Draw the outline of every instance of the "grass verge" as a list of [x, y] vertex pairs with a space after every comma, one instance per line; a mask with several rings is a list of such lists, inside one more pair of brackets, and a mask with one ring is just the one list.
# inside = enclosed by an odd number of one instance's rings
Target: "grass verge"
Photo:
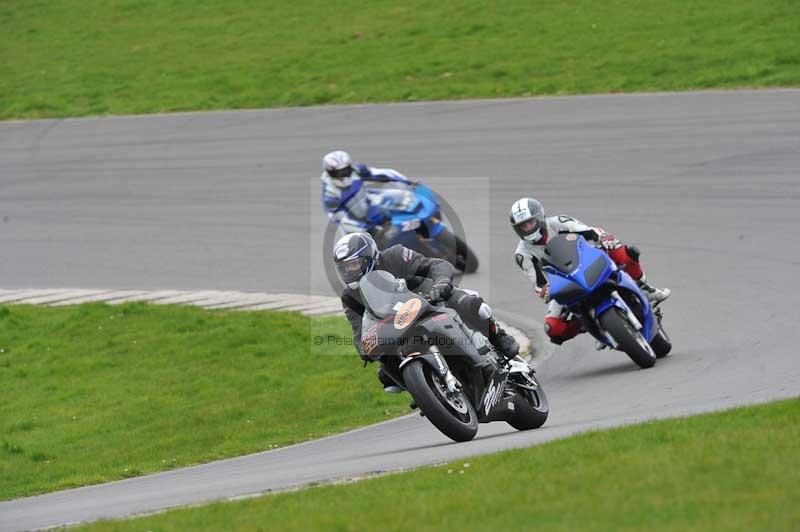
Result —
[[585, 93], [799, 85], [800, 81], [800, 11], [795, 0], [578, 0], [534, 2], [516, 0], [495, 4], [477, 0], [431, 2], [412, 0], [405, 2], [344, 0], [336, 3], [319, 0], [256, 2], [245, 0], [86, 0], [80, 4], [67, 0], [0, 2], [0, 118], [54, 117], [322, 104]]
[[97, 304], [57, 308], [21, 306], [0, 307], [0, 500], [65, 488], [97, 483], [264, 450], [387, 419], [408, 411], [407, 400], [382, 393], [373, 368], [363, 371], [352, 347], [345, 345], [312, 349], [311, 334], [349, 339], [349, 327], [343, 318], [310, 319], [295, 313], [208, 311], [194, 307], [133, 304], [114, 306]]
[[80, 529], [110, 531], [255, 530], [558, 530], [797, 530], [800, 523], [800, 454], [796, 451], [800, 432], [800, 399], [585, 434], [531, 448], [507, 452], [346, 485], [320, 487], [231, 503], [221, 503], [125, 521], [102, 522]]

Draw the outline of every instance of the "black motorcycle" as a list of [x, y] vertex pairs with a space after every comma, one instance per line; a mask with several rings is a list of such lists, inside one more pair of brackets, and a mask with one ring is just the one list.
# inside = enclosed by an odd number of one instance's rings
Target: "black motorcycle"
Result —
[[545, 393], [532, 368], [519, 357], [507, 362], [497, 354], [483, 335], [470, 329], [454, 309], [432, 304], [408, 289], [405, 282], [384, 271], [374, 271], [363, 276], [359, 283], [360, 296], [366, 309], [362, 323], [361, 347], [364, 355], [381, 363], [383, 371], [399, 386], [411, 394], [413, 400], [412, 407], [417, 407], [443, 434], [456, 441], [469, 441], [476, 435], [479, 423], [504, 420], [519, 431], [541, 427], [547, 419], [549, 408]]

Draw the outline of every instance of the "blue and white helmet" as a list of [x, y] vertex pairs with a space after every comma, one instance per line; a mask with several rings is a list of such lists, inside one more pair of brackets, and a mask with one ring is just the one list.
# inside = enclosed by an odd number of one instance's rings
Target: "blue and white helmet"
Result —
[[337, 275], [341, 281], [351, 289], [356, 289], [362, 276], [374, 269], [378, 259], [379, 251], [376, 243], [370, 234], [363, 232], [354, 232], [341, 237], [333, 247], [333, 257]]
[[326, 154], [323, 158], [323, 169], [334, 185], [340, 188], [347, 188], [351, 185], [353, 170], [351, 156], [346, 152], [341, 150], [337, 150]]

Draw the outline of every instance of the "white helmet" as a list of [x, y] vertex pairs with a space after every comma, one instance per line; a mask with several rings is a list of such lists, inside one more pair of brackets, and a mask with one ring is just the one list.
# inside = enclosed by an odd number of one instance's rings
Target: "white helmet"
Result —
[[518, 236], [524, 240], [536, 244], [543, 244], [547, 237], [547, 230], [545, 222], [545, 212], [541, 203], [533, 198], [522, 198], [513, 204], [509, 214], [510, 222]]
[[351, 156], [346, 152], [341, 150], [337, 150], [326, 154], [323, 158], [323, 168], [325, 173], [329, 176], [332, 183], [336, 186], [342, 188], [346, 188], [350, 186], [352, 182], [352, 176], [353, 170]]

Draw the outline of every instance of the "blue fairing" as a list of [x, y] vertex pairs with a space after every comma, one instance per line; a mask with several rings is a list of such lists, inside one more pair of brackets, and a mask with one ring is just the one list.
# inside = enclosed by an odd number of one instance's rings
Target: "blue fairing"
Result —
[[[653, 339], [658, 329], [656, 318], [653, 314], [649, 301], [646, 296], [642, 293], [637, 284], [625, 271], [617, 270], [617, 283], [620, 287], [636, 295], [645, 310], [644, 315], [644, 320], [642, 324], [642, 336], [649, 342]], [[615, 298], [609, 298], [596, 307], [596, 315], [600, 315], [604, 311], [614, 305], [624, 311], [628, 310], [627, 304]]]
[[[657, 322], [648, 300], [639, 289], [635, 281], [625, 272], [619, 269], [604, 251], [589, 245], [582, 236], [571, 236], [567, 239], [575, 239], [577, 248], [577, 262], [573, 270], [566, 273], [550, 265], [544, 267], [548, 279], [551, 297], [570, 311], [581, 317], [581, 308], [585, 309], [586, 305], [580, 304], [606, 284], [611, 283], [611, 288], [619, 293], [624, 290], [633, 294], [640, 300], [643, 310], [642, 335], [649, 343], [657, 332]], [[595, 316], [599, 316], [614, 305], [627, 313], [629, 310], [627, 304], [621, 299], [612, 295], [609, 290], [609, 295], [598, 303], [592, 303]], [[601, 341], [607, 344], [607, 338], [595, 335]]]
[[[604, 252], [588, 245], [583, 237], [578, 237], [577, 243], [578, 251], [578, 263], [573, 271], [567, 274], [549, 266], [545, 268], [549, 280], [551, 297], [563, 305], [568, 306], [573, 305], [584, 299], [600, 286], [608, 280], [612, 273], [617, 270], [616, 266]], [[593, 282], [588, 282], [586, 275], [589, 268], [598, 260], [603, 261], [605, 266]]]
[[388, 214], [393, 228], [391, 240], [384, 246], [402, 244], [412, 248], [416, 247], [417, 236], [419, 228], [424, 226], [431, 239], [447, 228], [441, 221], [439, 205], [434, 194], [427, 186], [420, 184], [411, 189], [403, 188], [367, 188], [372, 204], [371, 210], [378, 210]]

